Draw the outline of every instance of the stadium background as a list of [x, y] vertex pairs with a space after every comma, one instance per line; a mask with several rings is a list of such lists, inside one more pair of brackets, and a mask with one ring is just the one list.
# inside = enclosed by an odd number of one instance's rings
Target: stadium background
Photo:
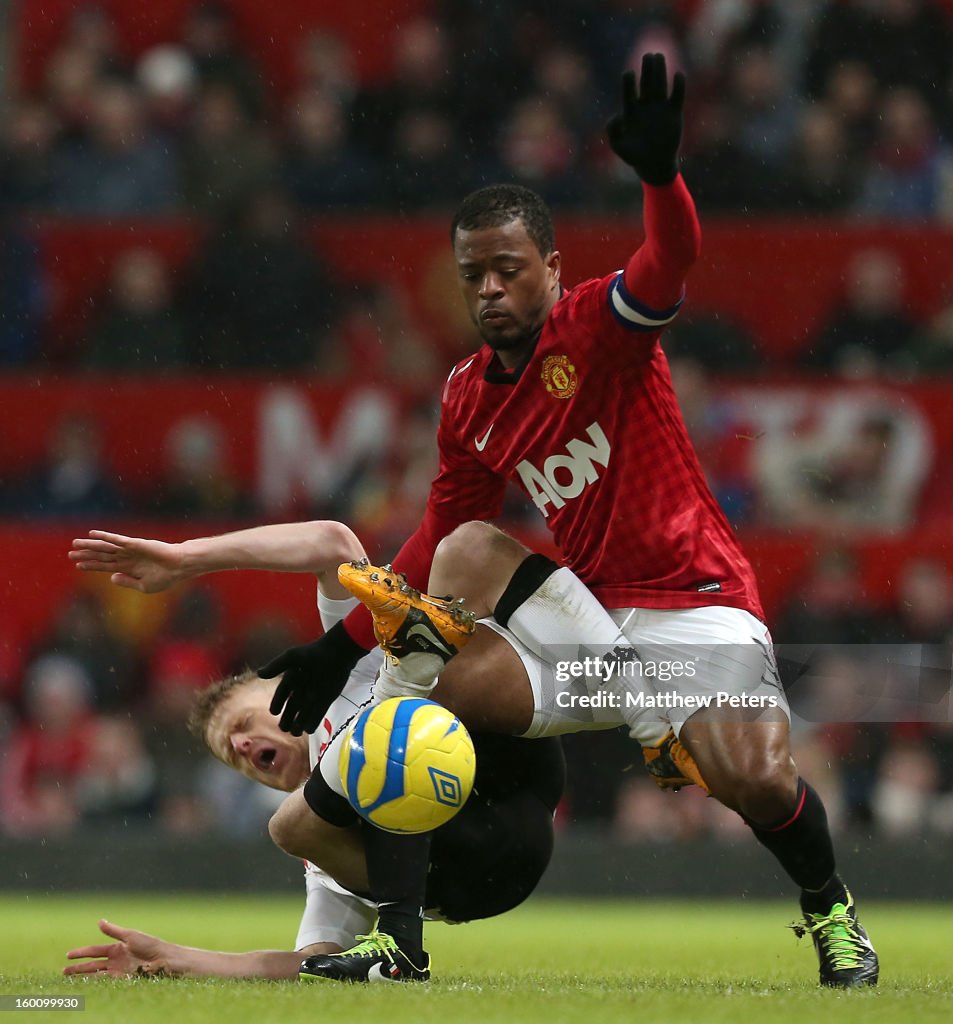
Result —
[[[294, 878], [296, 867], [268, 851], [263, 827], [275, 801], [196, 751], [181, 724], [190, 693], [217, 675], [314, 634], [313, 587], [304, 579], [229, 574], [147, 599], [74, 572], [65, 559], [70, 539], [96, 527], [172, 540], [268, 521], [336, 517], [353, 525], [374, 555], [387, 556], [416, 523], [433, 468], [434, 400], [449, 366], [475, 345], [456, 299], [446, 236], [450, 211], [467, 189], [497, 179], [524, 181], [552, 201], [568, 283], [618, 267], [640, 237], [638, 186], [600, 138], [622, 68], [655, 49], [691, 76], [683, 168], [700, 207], [705, 243], [682, 316], [664, 339], [688, 422], [714, 489], [755, 562], [775, 639], [807, 644], [948, 643], [953, 635], [951, 464], [953, 453], [953, 4], [929, 0], [631, 3], [437, 2], [265, 5], [22, 0], [6, 7], [0, 188], [0, 535], [5, 565], [0, 594], [0, 875], [8, 886], [259, 884], [261, 856], [271, 856], [272, 878]], [[953, 733], [948, 726], [835, 724], [796, 736], [798, 763], [823, 793], [842, 844], [876, 892], [953, 896], [939, 858], [953, 833]], [[570, 780], [552, 886], [579, 887], [571, 860], [599, 851], [603, 891], [692, 890], [684, 865], [715, 846], [738, 846], [704, 882], [704, 891], [785, 891], [735, 817], [695, 793], [661, 795], [644, 779], [624, 736], [569, 737]], [[540, 522], [514, 495], [506, 521], [523, 539], [547, 549]], [[847, 646], [828, 670], [841, 683], [858, 670]]]

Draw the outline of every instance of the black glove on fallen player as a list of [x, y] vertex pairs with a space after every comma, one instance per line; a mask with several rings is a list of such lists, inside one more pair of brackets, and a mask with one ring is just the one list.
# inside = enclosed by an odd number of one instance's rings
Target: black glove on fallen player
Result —
[[623, 110], [608, 122], [607, 131], [611, 148], [621, 159], [632, 167], [643, 181], [651, 185], [665, 185], [673, 181], [678, 172], [677, 156], [682, 134], [685, 80], [680, 72], [673, 76], [671, 95], [668, 94], [665, 58], [662, 54], [644, 54], [637, 95], [634, 71], [623, 74]]
[[316, 641], [288, 649], [257, 671], [261, 678], [270, 679], [283, 674], [270, 704], [271, 714], [280, 715], [279, 728], [295, 736], [314, 732], [319, 726], [330, 705], [340, 694], [352, 670], [366, 651], [349, 636], [342, 623], [338, 623]]

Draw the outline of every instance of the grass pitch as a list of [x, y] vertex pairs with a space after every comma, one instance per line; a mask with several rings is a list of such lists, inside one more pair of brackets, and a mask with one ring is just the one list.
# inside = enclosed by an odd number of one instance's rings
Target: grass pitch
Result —
[[808, 940], [797, 941], [783, 926], [794, 917], [795, 904], [749, 903], [533, 901], [505, 917], [465, 926], [428, 925], [427, 944], [433, 958], [435, 979], [426, 986], [299, 986], [295, 983], [185, 979], [112, 980], [98, 977], [67, 979], [60, 975], [66, 949], [101, 940], [95, 923], [101, 916], [184, 944], [230, 950], [290, 947], [295, 934], [301, 904], [289, 898], [113, 895], [65, 897], [0, 896], [0, 995], [85, 995], [87, 1008], [78, 1019], [67, 1012], [30, 1011], [28, 1019], [133, 1024], [198, 1024], [210, 1021], [296, 1022], [381, 1020], [384, 1024], [490, 1022], [596, 1022], [679, 1019], [689, 1022], [768, 1021], [773, 1024], [811, 1020], [871, 1024], [897, 1021], [937, 1022], [953, 1020], [953, 906], [861, 904], [863, 919], [877, 945], [883, 967], [879, 990], [844, 993], [817, 988], [815, 959]]

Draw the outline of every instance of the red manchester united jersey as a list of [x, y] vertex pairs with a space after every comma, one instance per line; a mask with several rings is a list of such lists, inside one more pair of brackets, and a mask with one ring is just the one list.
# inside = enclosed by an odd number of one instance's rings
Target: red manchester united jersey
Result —
[[440, 519], [461, 521], [496, 517], [507, 481], [516, 481], [543, 515], [566, 562], [606, 607], [677, 608], [721, 604], [744, 608], [762, 618], [753, 572], [706, 483], [677, 405], [666, 358], [658, 341], [660, 329], [674, 317], [678, 309], [651, 310], [627, 293], [621, 273], [584, 283], [565, 293], [552, 309], [533, 354], [520, 373], [500, 372], [497, 358], [487, 346], [454, 368], [445, 387], [438, 438], [441, 463], [428, 506]]
[[[550, 528], [566, 562], [607, 607], [683, 608], [718, 604], [743, 608], [763, 618], [753, 572], [707, 485], [680, 414], [658, 335], [677, 313], [678, 303], [664, 307], [681, 293], [684, 276], [698, 252], [699, 228], [691, 198], [680, 176], [671, 186], [644, 187], [645, 240], [622, 272], [587, 282], [563, 293], [547, 317], [536, 345], [522, 366], [507, 372], [487, 345], [454, 368], [445, 386], [438, 435], [440, 466], [421, 525], [393, 561], [415, 586], [424, 587], [436, 544], [458, 524], [475, 519], [493, 519], [499, 514], [507, 481], [515, 481], [532, 500]], [[369, 620], [359, 609], [348, 618], [351, 635], [366, 645], [373, 643]]]

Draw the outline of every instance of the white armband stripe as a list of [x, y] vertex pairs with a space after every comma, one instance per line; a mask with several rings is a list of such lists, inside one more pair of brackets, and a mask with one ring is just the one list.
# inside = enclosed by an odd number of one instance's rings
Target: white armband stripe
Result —
[[637, 302], [628, 294], [624, 286], [621, 271], [610, 285], [609, 293], [610, 305], [613, 313], [624, 325], [644, 330], [657, 330], [671, 322], [677, 314], [682, 304], [682, 300], [666, 310], [655, 311]]

